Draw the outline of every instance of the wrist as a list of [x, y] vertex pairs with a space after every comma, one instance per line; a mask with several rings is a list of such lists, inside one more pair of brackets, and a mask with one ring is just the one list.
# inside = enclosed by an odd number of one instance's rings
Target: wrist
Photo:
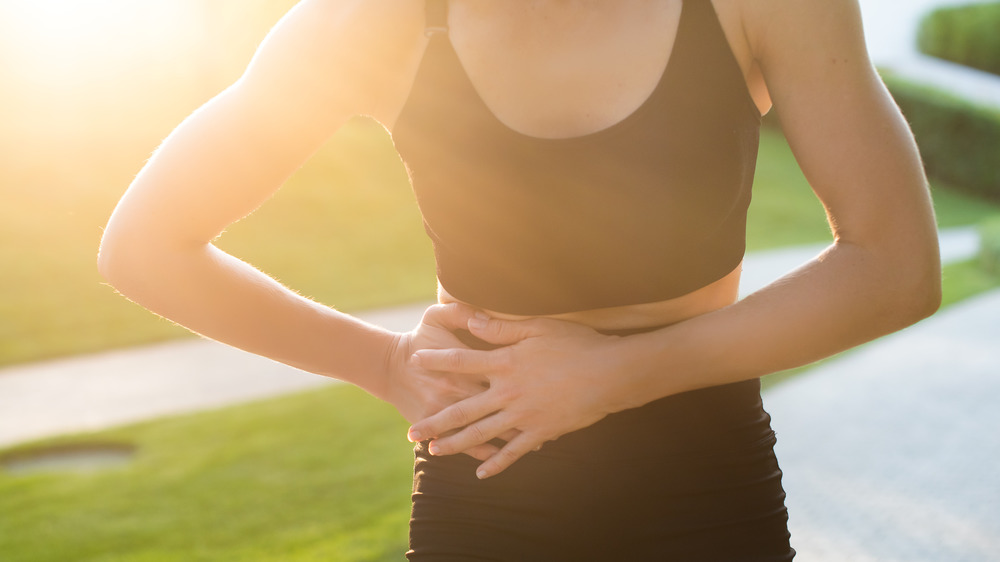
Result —
[[601, 383], [604, 406], [608, 414], [641, 406], [647, 402], [642, 391], [641, 376], [641, 369], [644, 362], [641, 356], [636, 355], [642, 352], [642, 348], [637, 348], [631, 340], [632, 336], [608, 336], [608, 340], [603, 352], [601, 362], [604, 366], [603, 371], [609, 374]]
[[671, 355], [664, 350], [666, 344], [661, 329], [657, 331], [617, 337], [610, 343], [612, 360], [615, 364], [616, 379], [612, 388], [609, 389], [609, 405], [617, 411], [639, 407], [658, 399], [679, 392], [671, 386], [671, 368], [667, 359]]
[[370, 379], [371, 383], [363, 389], [381, 400], [391, 402], [391, 394], [395, 386], [394, 381], [399, 373], [403, 371], [410, 354], [409, 349], [409, 333], [392, 332], [388, 334], [385, 342], [383, 342], [382, 359], [377, 370]]

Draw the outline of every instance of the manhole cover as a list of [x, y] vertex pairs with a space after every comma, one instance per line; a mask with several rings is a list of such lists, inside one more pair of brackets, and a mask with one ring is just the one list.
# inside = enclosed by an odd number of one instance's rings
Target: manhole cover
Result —
[[80, 443], [21, 450], [0, 456], [0, 467], [11, 473], [18, 474], [65, 471], [76, 472], [89, 472], [124, 465], [134, 456], [136, 448], [132, 445], [115, 443]]

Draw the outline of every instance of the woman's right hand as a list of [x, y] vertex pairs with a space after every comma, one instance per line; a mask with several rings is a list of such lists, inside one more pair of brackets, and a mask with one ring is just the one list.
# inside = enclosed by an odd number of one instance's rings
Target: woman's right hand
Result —
[[[395, 343], [388, 356], [380, 397], [394, 405], [403, 417], [411, 423], [424, 419], [451, 405], [485, 391], [489, 386], [488, 379], [482, 377], [427, 370], [415, 364], [411, 359], [416, 351], [424, 349], [471, 349], [454, 334], [458, 330], [466, 330], [477, 309], [464, 304], [451, 303], [431, 305], [425, 312], [419, 325], [409, 332], [398, 334]], [[499, 449], [488, 443], [463, 451], [469, 455], [480, 460], [486, 460]], [[505, 440], [514, 438], [515, 434], [500, 436]]]

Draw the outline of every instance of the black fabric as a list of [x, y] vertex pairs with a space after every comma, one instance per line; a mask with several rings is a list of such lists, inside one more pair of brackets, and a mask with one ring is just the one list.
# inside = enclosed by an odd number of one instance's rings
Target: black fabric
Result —
[[411, 174], [412, 183], [436, 256], [439, 280], [450, 294], [468, 303], [505, 313], [538, 315], [658, 301], [680, 296], [719, 280], [737, 266], [745, 251], [745, 223], [758, 146], [760, 118], [710, 1], [685, 0], [669, 62], [654, 92], [639, 109], [621, 122], [597, 133], [566, 139], [541, 139], [506, 128], [486, 107], [466, 75], [446, 33], [432, 35], [409, 98], [393, 130], [393, 138]]
[[[505, 127], [480, 99], [442, 28], [447, 25], [446, 0], [430, 0], [428, 18], [429, 43], [406, 106], [393, 129], [393, 138], [410, 171], [413, 187], [436, 255], [439, 280], [450, 294], [473, 305], [508, 313], [538, 315], [657, 301], [684, 295], [723, 277], [737, 266], [744, 253], [746, 215], [758, 146], [760, 118], [709, 0], [685, 0], [671, 57], [654, 92], [639, 109], [621, 122], [597, 133], [560, 140], [535, 138]], [[481, 482], [474, 476], [478, 462], [463, 455], [430, 457], [424, 443], [416, 445], [409, 559], [413, 561], [490, 561], [517, 562], [575, 560], [784, 561], [792, 559], [780, 472], [773, 453], [774, 435], [760, 401], [758, 380], [679, 394], [609, 416], [590, 427], [564, 436], [523, 458], [501, 474]], [[465, 331], [458, 333], [472, 346], [484, 348]]]
[[425, 9], [426, 13], [425, 24], [426, 35], [431, 36], [437, 33], [446, 33], [448, 28], [448, 21], [447, 17], [448, 11], [448, 0], [426, 0]]
[[564, 436], [523, 458], [501, 474], [480, 482], [473, 474], [478, 461], [465, 456], [431, 457], [424, 442], [416, 446], [409, 558], [412, 562], [476, 560], [501, 562], [562, 561], [786, 561], [792, 559], [780, 472], [773, 453], [774, 435], [760, 401], [758, 380], [684, 393], [612, 415], [590, 427]]

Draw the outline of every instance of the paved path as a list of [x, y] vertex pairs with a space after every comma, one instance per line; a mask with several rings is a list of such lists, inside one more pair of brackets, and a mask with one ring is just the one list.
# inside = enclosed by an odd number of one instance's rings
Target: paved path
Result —
[[783, 472], [793, 543], [804, 561], [951, 562], [1000, 560], [1000, 406], [1000, 291], [994, 291], [944, 311], [926, 321], [812, 370], [808, 376], [792, 379], [767, 392], [764, 399], [778, 437], [776, 450]]
[[[764, 400], [779, 438], [777, 451], [785, 476], [793, 544], [805, 562], [1000, 560], [1000, 481], [993, 470], [1000, 455], [1000, 411], [991, 400], [1000, 395], [1000, 321], [1000, 290], [945, 311], [914, 327], [864, 347], [767, 392]], [[0, 447], [48, 435], [106, 427], [168, 414], [191, 411], [329, 384], [325, 379], [208, 341], [192, 340], [99, 354], [0, 370]], [[822, 245], [749, 254], [745, 263], [747, 290], [763, 285], [819, 253]], [[977, 252], [978, 239], [971, 229], [955, 229], [942, 234], [942, 254], [946, 261], [965, 259]], [[424, 304], [364, 314], [367, 320], [395, 330], [406, 330], [416, 324]]]
[[[764, 399], [778, 437], [777, 453], [783, 469], [793, 543], [804, 562], [947, 562], [1000, 561], [1000, 477], [996, 468], [1000, 459], [1000, 363], [1000, 291], [995, 291], [945, 311], [916, 326], [883, 339], [768, 391]], [[861, 0], [868, 47], [874, 62], [912, 80], [939, 87], [972, 101], [1000, 108], [1000, 78], [923, 55], [914, 49], [918, 20], [935, 6], [975, 3], [971, 0]], [[775, 252], [771, 259], [786, 261], [794, 256]]]
[[[166, 415], [203, 410], [318, 387], [334, 381], [208, 340], [190, 339], [119, 350], [0, 369], [0, 448], [25, 441], [72, 432], [95, 430]], [[361, 314], [361, 318], [391, 330], [406, 331], [416, 325], [427, 303]]]
[[[308, 373], [210, 341], [193, 339], [0, 369], [0, 447], [33, 439], [77, 431], [94, 430], [165, 415], [199, 410], [312, 388], [331, 383], [329, 379]], [[824, 246], [817, 245], [750, 254], [745, 261], [744, 291], [748, 293], [767, 284], [818, 254]], [[416, 325], [427, 303], [361, 314], [363, 319], [392, 330], [405, 331]], [[942, 236], [942, 254], [948, 260], [964, 259], [975, 254], [978, 248], [978, 238], [972, 228], [950, 230]]]
[[[1000, 482], [995, 469], [1000, 457], [1000, 409], [994, 403], [1000, 392], [1000, 290], [945, 311], [912, 328], [875, 342], [768, 391], [764, 399], [779, 438], [777, 450], [785, 475], [794, 544], [804, 562], [878, 561], [941, 562], [1000, 560]], [[172, 413], [196, 410], [328, 384], [327, 380], [207, 341], [191, 340], [0, 370], [0, 447], [45, 436], [104, 427]], [[862, 0], [868, 40], [875, 62], [921, 80], [951, 88], [966, 97], [1000, 105], [997, 78], [919, 57], [909, 45], [918, 16], [930, 6], [967, 0]], [[744, 293], [758, 288], [818, 253], [822, 246], [750, 254], [745, 264]], [[405, 330], [416, 324], [423, 304], [361, 315], [390, 329]], [[942, 254], [949, 261], [975, 254], [977, 238], [967, 229], [948, 232], [942, 239]]]

